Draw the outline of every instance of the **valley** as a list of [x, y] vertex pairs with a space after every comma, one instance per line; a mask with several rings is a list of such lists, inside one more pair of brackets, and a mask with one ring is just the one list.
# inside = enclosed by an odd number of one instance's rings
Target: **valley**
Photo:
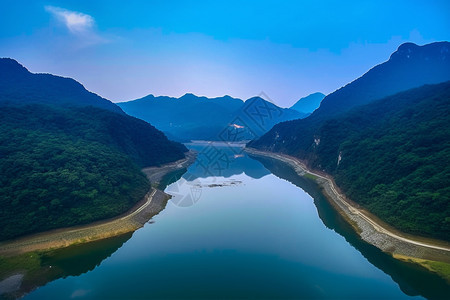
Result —
[[[430, 298], [440, 298], [448, 292], [449, 288], [445, 280], [417, 265], [396, 260], [392, 256], [361, 240], [354, 230], [325, 198], [315, 182], [297, 174], [290, 166], [277, 160], [262, 157], [255, 160], [246, 154], [230, 161], [230, 169], [226, 176], [218, 169], [208, 176], [200, 163], [205, 145], [190, 145], [198, 152], [197, 163], [192, 164], [179, 179], [166, 187], [165, 192], [172, 195], [165, 209], [142, 228], [137, 231], [122, 244], [118, 241], [113, 254], [109, 254], [106, 239], [103, 247], [106, 256], [100, 255], [93, 262], [86, 249], [94, 249], [96, 243], [62, 249], [40, 254], [42, 268], [52, 267], [54, 274], [78, 274], [73, 276], [57, 279], [27, 295], [25, 299], [47, 298], [56, 293], [65, 297], [77, 290], [88, 290], [85, 297], [89, 298], [130, 297], [167, 297], [174, 298], [188, 295], [192, 297], [213, 297], [219, 293], [230, 298], [269, 295], [275, 297], [280, 294], [279, 285], [283, 283], [283, 296], [292, 298], [322, 296], [323, 290], [314, 288], [314, 284], [321, 285], [322, 289], [347, 298], [350, 290], [345, 287], [352, 282], [358, 282], [358, 286], [351, 291], [352, 295], [359, 298], [369, 294], [377, 297], [400, 298], [419, 296]], [[217, 148], [229, 157], [242, 148], [231, 148], [223, 144]], [[243, 182], [234, 186], [224, 186], [220, 183], [232, 180]], [[198, 196], [189, 206], [185, 200], [186, 195]], [[192, 188], [201, 186], [199, 193], [191, 194]], [[148, 280], [160, 283], [147, 288]], [[223, 276], [233, 278], [223, 285]], [[177, 289], [170, 288], [176, 282], [182, 286]], [[141, 274], [135, 278], [131, 274]]]
[[[445, 40], [421, 45], [405, 41], [380, 62], [346, 84], [326, 94], [317, 91], [321, 85], [305, 88], [309, 76], [264, 79], [265, 86], [290, 95], [287, 87], [302, 86], [305, 97], [294, 96], [289, 102], [272, 100], [264, 91], [214, 97], [190, 93], [179, 87], [187, 83], [194, 85], [202, 66], [191, 64], [182, 80], [168, 80], [162, 87], [153, 82], [132, 82], [134, 74], [123, 72], [121, 86], [145, 87], [144, 97], [131, 97], [113, 101], [90, 91], [75, 79], [46, 73], [34, 73], [13, 58], [0, 58], [0, 298], [48, 299], [221, 298], [229, 299], [254, 298], [396, 299], [411, 298], [444, 299], [450, 292], [450, 43]], [[250, 80], [222, 86], [244, 90], [249, 82], [260, 79], [264, 73], [255, 68]], [[69, 11], [46, 6], [46, 13], [67, 15]], [[89, 20], [83, 13], [54, 20]], [[319, 82], [324, 83], [334, 74], [322, 71]], [[171, 97], [156, 93], [171, 85]], [[118, 92], [118, 88], [102, 78], [102, 85]], [[86, 31], [72, 28], [71, 33], [80, 38]], [[244, 69], [228, 66], [237, 77]], [[200, 81], [205, 91], [215, 88]], [[119, 68], [135, 67], [127, 63]]]

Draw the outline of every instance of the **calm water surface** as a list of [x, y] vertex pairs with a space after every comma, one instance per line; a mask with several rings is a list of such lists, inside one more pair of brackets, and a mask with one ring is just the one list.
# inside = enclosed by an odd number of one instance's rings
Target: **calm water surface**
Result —
[[[269, 159], [254, 159], [240, 153], [238, 148], [216, 147], [212, 149], [195, 147], [200, 152], [198, 162], [190, 167], [181, 179], [168, 186], [165, 190], [175, 196], [168, 203], [166, 209], [124, 243], [120, 241], [118, 250], [97, 262], [98, 266], [93, 269], [91, 261], [87, 270], [54, 281], [26, 296], [26, 299], [114, 299], [165, 298], [382, 298], [438, 297], [448, 292], [448, 287], [437, 277], [413, 265], [398, 262], [369, 245], [361, 241], [329, 206], [312, 183], [297, 177], [287, 166]], [[67, 269], [83, 267], [84, 259], [66, 259], [55, 260], [55, 264], [64, 262]], [[211, 152], [220, 153], [213, 157]]]

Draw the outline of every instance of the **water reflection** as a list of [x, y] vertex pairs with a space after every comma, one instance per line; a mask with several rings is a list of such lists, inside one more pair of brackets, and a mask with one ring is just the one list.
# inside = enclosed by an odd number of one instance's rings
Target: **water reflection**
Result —
[[[141, 299], [162, 298], [339, 298], [343, 299], [380, 298], [407, 298], [405, 294], [439, 298], [447, 291], [438, 278], [415, 266], [396, 261], [362, 241], [358, 237], [321, 196], [319, 190], [313, 183], [299, 178], [287, 165], [271, 160], [255, 160], [245, 155], [236, 157], [232, 154], [236, 168], [228, 173], [221, 170], [214, 176], [203, 176], [204, 166], [199, 164], [189, 167], [187, 173], [181, 176], [186, 183], [182, 185], [177, 182], [168, 186], [166, 190], [178, 189], [175, 200], [188, 194], [181, 189], [195, 186], [197, 179], [202, 185], [201, 200], [186, 208], [179, 208], [172, 202], [155, 218], [156, 222], [137, 231], [131, 239], [113, 255], [92, 271], [75, 277], [71, 276], [53, 282], [28, 295], [27, 299], [48, 299], [56, 296], [60, 299], [71, 299], [75, 295], [84, 299], [137, 298]], [[57, 265], [62, 269], [70, 269], [76, 275], [76, 268], [72, 268], [69, 256], [52, 255], [52, 262], [46, 261], [46, 265]], [[219, 185], [230, 181], [243, 182], [236, 185]], [[193, 181], [189, 179], [190, 174], [198, 175]], [[309, 195], [314, 196], [314, 206]], [[225, 174], [237, 174], [230, 177]]]
[[66, 248], [48, 251], [27, 253], [16, 257], [2, 258], [2, 266], [7, 266], [8, 270], [2, 270], [5, 275], [2, 280], [9, 278], [21, 278], [15, 289], [10, 289], [10, 285], [5, 287], [4, 291], [0, 290], [0, 298], [11, 299], [17, 298], [35, 289], [59, 278], [64, 278], [70, 276], [78, 276], [92, 270], [98, 266], [115, 252], [127, 241], [132, 237], [132, 233], [128, 233], [123, 235], [89, 243], [71, 246]]
[[374, 246], [367, 243], [360, 238], [349, 224], [332, 208], [330, 204], [320, 191], [316, 183], [311, 180], [298, 176], [296, 172], [287, 164], [270, 158], [253, 156], [253, 158], [261, 162], [273, 174], [278, 177], [286, 180], [301, 188], [313, 198], [318, 211], [319, 216], [326, 226], [340, 234], [372, 264], [377, 267], [390, 276], [394, 281], [398, 283], [402, 291], [406, 294], [412, 296], [422, 295], [427, 298], [436, 299], [443, 299], [450, 295], [450, 287], [444, 279], [420, 266], [415, 264], [402, 262], [383, 252]]
[[197, 161], [190, 167], [186, 179], [193, 180], [200, 178], [221, 177], [228, 178], [234, 175], [244, 174], [255, 179], [259, 179], [271, 173], [266, 168], [262, 168], [260, 163], [256, 160], [250, 159], [243, 153], [243, 147], [231, 147], [224, 143], [211, 143], [206, 145], [189, 144], [189, 148], [197, 151], [198, 153]]
[[168, 187], [165, 192], [172, 196], [171, 202], [180, 207], [188, 207], [196, 204], [202, 197], [203, 188], [208, 187], [217, 187], [236, 186], [243, 183], [230, 179], [234, 176], [244, 174], [253, 179], [259, 179], [270, 174], [270, 171], [265, 168], [257, 161], [249, 158], [243, 152], [242, 146], [238, 147], [230, 147], [227, 143], [214, 142], [216, 143], [196, 144], [189, 144], [190, 149], [197, 151], [198, 155], [195, 163], [189, 167], [189, 170], [182, 170], [168, 174], [161, 180], [160, 188]]

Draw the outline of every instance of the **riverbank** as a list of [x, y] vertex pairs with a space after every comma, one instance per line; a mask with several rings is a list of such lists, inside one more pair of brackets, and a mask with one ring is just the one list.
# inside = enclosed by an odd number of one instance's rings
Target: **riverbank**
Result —
[[436, 241], [419, 237], [415, 237], [400, 232], [390, 227], [382, 222], [377, 218], [348, 199], [341, 193], [331, 177], [327, 174], [311, 171], [301, 161], [294, 157], [282, 154], [262, 151], [250, 148], [245, 148], [245, 151], [251, 155], [258, 156], [269, 157], [286, 163], [292, 167], [299, 176], [307, 177], [314, 180], [322, 188], [323, 193], [335, 209], [343, 216], [345, 220], [351, 224], [363, 240], [375, 246], [385, 252], [400, 260], [417, 263], [439, 274], [450, 283], [450, 244], [443, 241]]
[[40, 233], [0, 243], [0, 256], [9, 256], [18, 255], [29, 252], [62, 248], [77, 244], [95, 241], [112, 237], [135, 231], [141, 227], [164, 208], [170, 196], [159, 189], [155, 188], [163, 176], [171, 172], [185, 168], [195, 161], [196, 154], [190, 150], [184, 159], [158, 167], [145, 168], [143, 171], [151, 182], [153, 187], [142, 200], [126, 213], [114, 218], [95, 222], [90, 224], [58, 229]]

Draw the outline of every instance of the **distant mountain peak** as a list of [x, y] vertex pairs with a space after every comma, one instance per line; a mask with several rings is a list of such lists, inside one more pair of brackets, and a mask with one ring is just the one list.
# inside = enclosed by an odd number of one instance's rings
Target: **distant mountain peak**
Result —
[[269, 100], [265, 99], [262, 97], [258, 96], [254, 96], [246, 100], [245, 99], [244, 106], [250, 106], [258, 104], [262, 104], [266, 106], [271, 106], [276, 107], [281, 110], [282, 108], [277, 106], [277, 105]]
[[0, 58], [0, 70], [6, 74], [10, 75], [16, 73], [30, 73], [27, 68], [26, 68], [18, 62], [15, 60], [11, 58]]
[[186, 93], [180, 98], [187, 97], [199, 97], [195, 95], [196, 94], [190, 93]]
[[438, 59], [446, 59], [448, 56], [450, 47], [450, 43], [446, 41], [441, 42], [436, 42], [428, 44], [421, 46], [415, 44], [411, 42], [407, 42], [400, 45], [396, 51], [390, 56], [390, 60], [403, 59], [419, 58], [423, 58], [427, 59], [430, 57], [435, 57]]
[[265, 101], [269, 102], [268, 101], [259, 96], [255, 96], [251, 97], [244, 102], [250, 101], [259, 100], [259, 99]]
[[311, 113], [320, 106], [321, 101], [325, 98], [324, 94], [320, 92], [316, 92], [302, 98], [295, 103], [295, 104], [291, 106], [291, 109], [293, 109], [301, 113], [305, 114], [309, 114]]
[[5, 65], [9, 65], [7, 64], [12, 65], [19, 66], [23, 68], [26, 68], [14, 59], [6, 57], [2, 57], [1, 59], [0, 57], [0, 64]]
[[313, 93], [307, 96], [307, 97], [310, 96], [324, 96], [326, 95], [320, 92], [316, 92], [314, 93]]
[[397, 51], [403, 51], [410, 52], [419, 47], [421, 47], [416, 44], [411, 42], [407, 42], [402, 44], [398, 47]]
[[14, 59], [8, 58], [0, 58], [0, 104], [19, 105], [34, 103], [52, 105], [91, 106], [98, 107], [122, 114], [124, 113], [119, 107], [108, 100], [101, 97], [85, 89], [83, 85], [74, 79], [49, 74], [37, 73], [32, 73], [26, 68]]
[[450, 80], [450, 59], [449, 54], [450, 42], [437, 42], [421, 46], [410, 43], [402, 44], [391, 56], [389, 60], [373, 67], [363, 75], [355, 80], [325, 97], [318, 108], [307, 118], [278, 124], [270, 131], [255, 141], [251, 142], [249, 146], [272, 151], [289, 151], [298, 155], [305, 155], [314, 142], [314, 136], [324, 123], [359, 106], [364, 105], [376, 100], [427, 84], [436, 84]]
[[[180, 141], [199, 140], [248, 140], [267, 131], [276, 123], [303, 117], [303, 115], [293, 110], [281, 108], [270, 102], [258, 96], [253, 97], [245, 101], [226, 95], [221, 97], [209, 98], [188, 93], [179, 98], [160, 96], [153, 99], [164, 99], [164, 101], [146, 101], [151, 99], [146, 97], [132, 101], [119, 103], [120, 107], [129, 114], [152, 123], [158, 128], [164, 131], [168, 136]], [[233, 132], [229, 130], [245, 129], [243, 132]]]
[[417, 50], [421, 47], [411, 42], [409, 42], [401, 44], [395, 52], [391, 54], [390, 59], [390, 60], [400, 58], [410, 58], [411, 56], [416, 54], [416, 53], [421, 50]]
[[178, 100], [187, 101], [196, 101], [207, 100], [208, 98], [204, 96], [198, 96], [192, 93], [185, 93], [184, 95], [179, 98], [178, 99]]

